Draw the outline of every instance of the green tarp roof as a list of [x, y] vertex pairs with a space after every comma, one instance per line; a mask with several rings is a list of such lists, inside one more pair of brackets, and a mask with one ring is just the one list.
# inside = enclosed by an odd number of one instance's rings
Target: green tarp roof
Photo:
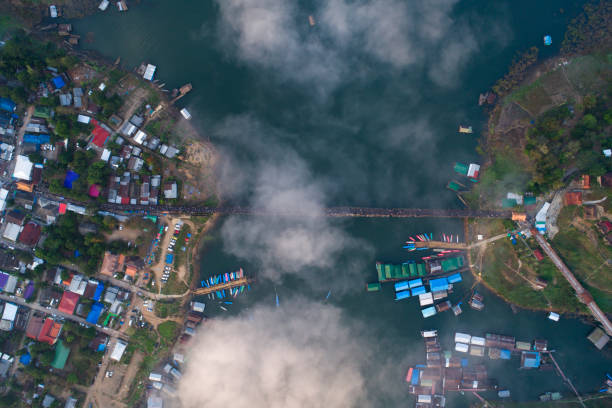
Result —
[[504, 208], [508, 208], [513, 207], [517, 205], [517, 203], [515, 199], [503, 199], [502, 202], [502, 207]]
[[468, 166], [465, 164], [456, 162], [454, 166], [454, 171], [458, 173], [463, 175], [467, 175], [468, 171]]
[[64, 345], [62, 340], [59, 340], [55, 348], [55, 355], [53, 360], [51, 363], [51, 367], [58, 369], [64, 369], [65, 366], [70, 353], [70, 348]]

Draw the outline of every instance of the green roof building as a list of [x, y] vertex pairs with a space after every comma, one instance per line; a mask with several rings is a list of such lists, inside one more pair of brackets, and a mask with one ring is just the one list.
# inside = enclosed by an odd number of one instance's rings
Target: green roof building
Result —
[[70, 348], [64, 345], [62, 340], [59, 340], [55, 348], [55, 355], [53, 360], [50, 365], [54, 368], [62, 370], [65, 366], [68, 358], [70, 354]]

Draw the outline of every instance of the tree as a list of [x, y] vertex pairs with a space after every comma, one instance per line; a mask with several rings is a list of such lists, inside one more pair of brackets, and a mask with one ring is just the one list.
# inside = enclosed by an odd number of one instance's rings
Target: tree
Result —
[[67, 382], [71, 384], [77, 384], [78, 382], [78, 378], [76, 374], [74, 373], [70, 373], [67, 377]]
[[582, 118], [581, 123], [588, 129], [593, 130], [597, 128], [597, 120], [595, 116], [591, 114], [587, 114]]

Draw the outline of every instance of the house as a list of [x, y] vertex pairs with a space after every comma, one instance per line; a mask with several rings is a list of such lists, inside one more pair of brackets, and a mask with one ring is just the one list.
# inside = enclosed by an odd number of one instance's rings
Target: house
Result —
[[[55, 398], [49, 394], [47, 394], [43, 399], [42, 403], [41, 403], [43, 408], [50, 408], [53, 404], [55, 402]], [[57, 12], [55, 12], [55, 17], [57, 17]], [[54, 7], [56, 6], [52, 6], [50, 7]], [[52, 16], [53, 18], [53, 13]]]
[[521, 357], [521, 368], [538, 368], [540, 365], [541, 361], [541, 357], [539, 352], [527, 352], [523, 351]]
[[125, 275], [124, 279], [126, 279], [127, 281], [128, 278], [134, 281], [136, 277], [136, 275], [138, 271], [137, 267], [131, 264], [127, 266], [125, 271]]
[[156, 396], [149, 396], [147, 400], [147, 408], [163, 408], [163, 401], [160, 397]]
[[13, 329], [14, 324], [18, 309], [17, 305], [7, 302], [4, 306], [2, 317], [0, 321], [0, 330], [9, 331]]
[[40, 225], [34, 222], [30, 221], [24, 227], [19, 237], [19, 241], [25, 245], [33, 247], [37, 244], [40, 238], [42, 231], [42, 229]]
[[94, 125], [94, 128], [92, 132], [92, 139], [91, 143], [99, 148], [103, 148], [107, 141], [112, 131], [105, 125], [95, 120], [91, 120]]
[[26, 330], [26, 336], [31, 339], [38, 340], [39, 335], [42, 329], [44, 321], [42, 317], [36, 316], [32, 316], [29, 321]]
[[178, 190], [176, 182], [167, 182], [165, 183], [164, 184], [163, 191], [165, 199], [174, 199], [178, 198]]
[[67, 400], [65, 405], [64, 408], [76, 408], [78, 400], [72, 397], [69, 397]]
[[539, 249], [535, 249], [533, 252], [534, 255], [538, 261], [540, 261], [544, 259], [544, 257], [540, 251]]
[[127, 137], [132, 137], [137, 130], [137, 127], [132, 124], [133, 123], [127, 122], [121, 127], [120, 132], [121, 134]]
[[12, 210], [7, 213], [5, 218], [5, 222], [15, 224], [19, 226], [23, 225], [24, 220], [25, 218], [25, 214], [20, 211], [16, 210]]
[[103, 276], [104, 275], [112, 277], [118, 272], [122, 270], [124, 265], [125, 257], [124, 255], [114, 255], [107, 251], [104, 256], [100, 272]]
[[80, 297], [77, 293], [71, 292], [67, 290], [63, 294], [62, 298], [57, 309], [61, 312], [72, 315], [73, 314], [77, 304]]
[[33, 164], [27, 156], [22, 155], [18, 155], [16, 161], [15, 168], [13, 174], [13, 178], [22, 180], [31, 181], [31, 175]]
[[570, 192], [567, 192], [564, 197], [564, 205], [568, 206], [569, 205], [582, 205], [582, 191], [574, 191]]
[[110, 356], [111, 360], [120, 361], [124, 353], [127, 346], [127, 343], [119, 339], [118, 339], [116, 344]]
[[172, 146], [169, 146], [164, 154], [167, 158], [171, 159], [175, 157], [178, 153], [180, 151], [176, 148]]
[[132, 156], [129, 160], [127, 166], [128, 170], [130, 170], [134, 172], [139, 172], [142, 168], [144, 164], [144, 160], [138, 157]]
[[135, 135], [133, 140], [135, 140], [133, 141], [139, 145], [142, 145], [143, 143], [147, 138], [147, 134], [141, 130], [138, 130]]
[[54, 368], [60, 370], [64, 369], [68, 358], [70, 354], [71, 350], [70, 348], [64, 345], [63, 341], [60, 340], [57, 344], [55, 348], [55, 355], [50, 365]]
[[609, 342], [610, 338], [601, 328], [597, 327], [594, 331], [589, 334], [587, 338], [600, 350], [604, 348], [607, 343]]
[[11, 223], [7, 223], [4, 230], [3, 237], [11, 241], [16, 242], [18, 238], [21, 228], [19, 225]]
[[35, 197], [33, 193], [20, 190], [17, 190], [14, 195], [14, 197], [15, 203], [29, 210], [32, 210], [35, 201]]
[[590, 176], [585, 174], [586, 175], [582, 175], [581, 180], [581, 185], [582, 189], [587, 190], [591, 188], [590, 185], [591, 178]]
[[143, 77], [145, 80], [152, 81], [156, 70], [156, 66], [151, 64], [147, 64]]

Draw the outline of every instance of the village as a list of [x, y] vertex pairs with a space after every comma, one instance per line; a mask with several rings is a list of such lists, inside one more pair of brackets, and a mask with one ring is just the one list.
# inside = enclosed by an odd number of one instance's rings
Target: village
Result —
[[[187, 176], [190, 149], [204, 149], [203, 145], [176, 137], [177, 122], [191, 119], [188, 110], [172, 111], [171, 103], [160, 97], [154, 78], [156, 67], [145, 63], [137, 73], [125, 73], [114, 67], [99, 68], [82, 61], [73, 61], [62, 68], [46, 66], [37, 75], [43, 79], [25, 101], [16, 102], [8, 95], [0, 95], [0, 287], [0, 378], [14, 378], [7, 398], [23, 399], [33, 406], [113, 406], [117, 401], [140, 398], [147, 390], [149, 407], [161, 407], [160, 392], [172, 396], [184, 360], [180, 351], [205, 319], [203, 303], [184, 304], [193, 277], [189, 261], [207, 217], [133, 216], [122, 214], [121, 205], [175, 205], [202, 197], [194, 175]], [[100, 203], [114, 204], [115, 212], [98, 210]], [[175, 91], [175, 99], [190, 91], [190, 85]], [[149, 380], [147, 387], [134, 379], [142, 377]], [[170, 355], [175, 357], [163, 363], [159, 358]], [[70, 32], [71, 28], [62, 24], [60, 31]]]

